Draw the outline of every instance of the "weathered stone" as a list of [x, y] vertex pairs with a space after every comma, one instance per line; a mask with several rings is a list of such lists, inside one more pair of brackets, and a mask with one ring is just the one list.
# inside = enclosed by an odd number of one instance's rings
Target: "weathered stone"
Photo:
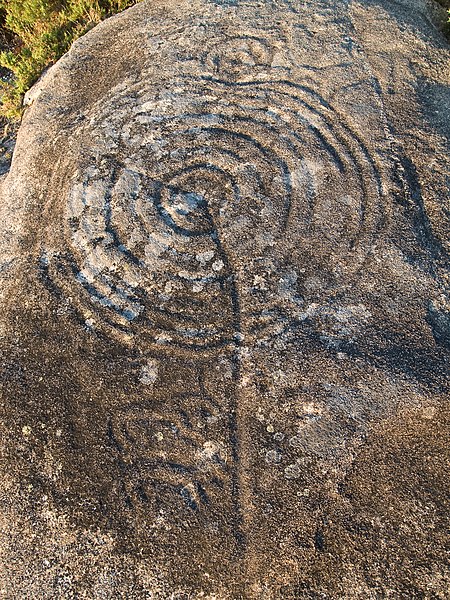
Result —
[[445, 206], [448, 111], [447, 47], [429, 3], [385, 0], [276, 2], [195, 0], [191, 2], [147, 1], [105, 22], [78, 41], [32, 90], [10, 172], [1, 184], [2, 359], [1, 598], [446, 598], [449, 581], [444, 559], [449, 347], [448, 260], [448, 212]]

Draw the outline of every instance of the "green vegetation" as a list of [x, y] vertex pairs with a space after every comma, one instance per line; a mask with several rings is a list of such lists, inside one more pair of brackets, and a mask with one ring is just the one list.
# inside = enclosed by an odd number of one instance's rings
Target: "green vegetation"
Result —
[[448, 18], [444, 28], [444, 32], [449, 40], [450, 40], [450, 0], [436, 0], [443, 8], [447, 9]]
[[0, 114], [10, 119], [16, 119], [20, 117], [23, 95], [39, 77], [45, 68], [54, 62], [68, 50], [72, 42], [103, 19], [136, 3], [140, 0], [0, 0], [0, 45], [7, 49], [0, 52], [0, 63], [2, 79], [0, 86], [1, 101]]

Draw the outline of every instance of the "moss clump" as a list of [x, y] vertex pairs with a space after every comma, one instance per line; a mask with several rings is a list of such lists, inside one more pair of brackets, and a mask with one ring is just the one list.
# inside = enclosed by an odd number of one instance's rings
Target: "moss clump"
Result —
[[54, 62], [68, 50], [72, 42], [103, 19], [136, 3], [140, 0], [0, 0], [0, 42], [8, 48], [0, 52], [0, 67], [2, 67], [0, 87], [1, 101], [0, 114], [10, 119], [20, 118], [22, 99], [24, 94], [38, 78], [46, 67]]

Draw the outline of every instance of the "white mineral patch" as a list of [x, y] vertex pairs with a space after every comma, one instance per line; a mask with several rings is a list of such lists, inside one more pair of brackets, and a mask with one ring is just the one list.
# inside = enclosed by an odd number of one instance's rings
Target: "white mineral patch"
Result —
[[219, 458], [225, 462], [227, 458], [226, 452], [225, 448], [223, 444], [214, 440], [208, 440], [204, 442], [202, 447], [197, 451], [196, 455], [198, 462], [203, 463], [208, 463], [215, 462]]
[[322, 407], [316, 403], [311, 401], [306, 401], [308, 402], [304, 402], [301, 406], [301, 411], [306, 415], [311, 416], [315, 415], [319, 415], [323, 413], [323, 407]]
[[268, 247], [273, 247], [276, 243], [273, 235], [272, 234], [265, 231], [264, 231], [255, 236], [255, 242], [256, 242], [259, 249], [262, 250]]
[[169, 246], [162, 240], [151, 237], [145, 247], [144, 251], [146, 258], [151, 259], [158, 258], [167, 250]]
[[224, 264], [222, 260], [217, 260], [212, 263], [212, 269], [217, 272], [221, 270], [224, 266]]
[[225, 358], [222, 358], [219, 362], [218, 366], [216, 368], [220, 371], [222, 378], [227, 379], [232, 379], [233, 375], [233, 367], [232, 363], [229, 359]]
[[267, 283], [265, 277], [260, 275], [255, 275], [253, 279], [253, 287], [260, 290], [267, 290]]
[[280, 369], [279, 369], [273, 373], [273, 379], [277, 384], [281, 384], [289, 382], [289, 378], [288, 374]]
[[89, 268], [84, 268], [76, 275], [76, 279], [80, 282], [83, 283], [87, 282], [92, 284], [95, 280], [95, 278], [98, 273], [92, 269], [88, 267]]
[[243, 359], [247, 359], [251, 356], [252, 352], [251, 348], [248, 346], [240, 346], [239, 351], [239, 355], [241, 360]]
[[242, 387], [247, 387], [251, 384], [252, 380], [252, 378], [251, 377], [247, 375], [243, 375], [239, 383], [239, 387], [244, 388]]
[[96, 180], [98, 181], [94, 181], [84, 188], [84, 201], [85, 205], [92, 208], [96, 208], [102, 210], [104, 206], [105, 198], [107, 191], [107, 187], [105, 182], [101, 180]]
[[215, 254], [215, 252], [211, 250], [209, 251], [208, 251], [196, 254], [196, 260], [203, 266], [208, 262], [212, 260]]
[[43, 92], [43, 88], [41, 87], [40, 82], [37, 82], [33, 87], [28, 90], [24, 96], [23, 102], [23, 106], [31, 106], [39, 97], [42, 93]]
[[68, 217], [80, 217], [83, 211], [85, 206], [83, 194], [84, 187], [82, 183], [76, 183], [71, 189], [68, 196], [67, 211]]
[[286, 479], [296, 479], [300, 477], [302, 473], [302, 465], [297, 462], [287, 466], [284, 470], [284, 475]]
[[352, 196], [347, 194], [339, 197], [338, 200], [339, 203], [345, 206], [353, 207], [356, 203], [356, 199]]
[[314, 159], [306, 158], [301, 160], [301, 163], [299, 167], [291, 172], [292, 184], [294, 189], [304, 189], [306, 183], [313, 184], [314, 188], [320, 187], [320, 180], [323, 179], [323, 175], [328, 167], [321, 161]]
[[147, 364], [141, 368], [141, 373], [139, 378], [140, 382], [144, 385], [153, 385], [157, 379], [158, 373], [158, 365], [156, 361], [152, 359], [148, 359]]
[[317, 303], [311, 303], [299, 317], [303, 319], [310, 318], [318, 319], [323, 324], [322, 329], [322, 333], [334, 336], [349, 336], [357, 333], [365, 327], [372, 317], [371, 313], [363, 304], [355, 305], [346, 305], [334, 306], [330, 304], [320, 305]]
[[139, 110], [143, 112], [149, 112], [153, 110], [154, 110], [156, 104], [154, 99], [151, 101], [146, 102], [140, 106]]
[[123, 310], [123, 316], [128, 320], [126, 321], [131, 321], [135, 319], [141, 314], [144, 309], [145, 308], [141, 305], [135, 304], [136, 305], [131, 305], [127, 307]]
[[135, 229], [130, 232], [129, 238], [128, 236], [127, 243], [128, 249], [133, 249], [138, 243], [142, 242], [144, 238], [142, 234], [139, 230]]
[[266, 453], [265, 457], [265, 461], [269, 464], [278, 464], [280, 463], [282, 459], [282, 455], [279, 451], [275, 450], [271, 450]]
[[274, 54], [273, 60], [271, 66], [272, 68], [285, 69], [290, 69], [291, 65], [290, 61], [279, 52], [278, 52]]
[[157, 344], [165, 344], [171, 342], [173, 338], [169, 335], [164, 333], [157, 335], [155, 339]]

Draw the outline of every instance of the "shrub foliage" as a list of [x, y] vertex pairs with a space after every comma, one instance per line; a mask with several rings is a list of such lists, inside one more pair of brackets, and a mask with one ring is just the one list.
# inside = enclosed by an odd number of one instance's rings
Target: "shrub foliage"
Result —
[[1, 104], [0, 113], [9, 118], [18, 118], [20, 114], [23, 95], [39, 77], [45, 68], [53, 63], [68, 50], [72, 42], [103, 19], [136, 3], [140, 0], [0, 0], [0, 42], [8, 48], [0, 52], [0, 67], [3, 67], [1, 85]]

